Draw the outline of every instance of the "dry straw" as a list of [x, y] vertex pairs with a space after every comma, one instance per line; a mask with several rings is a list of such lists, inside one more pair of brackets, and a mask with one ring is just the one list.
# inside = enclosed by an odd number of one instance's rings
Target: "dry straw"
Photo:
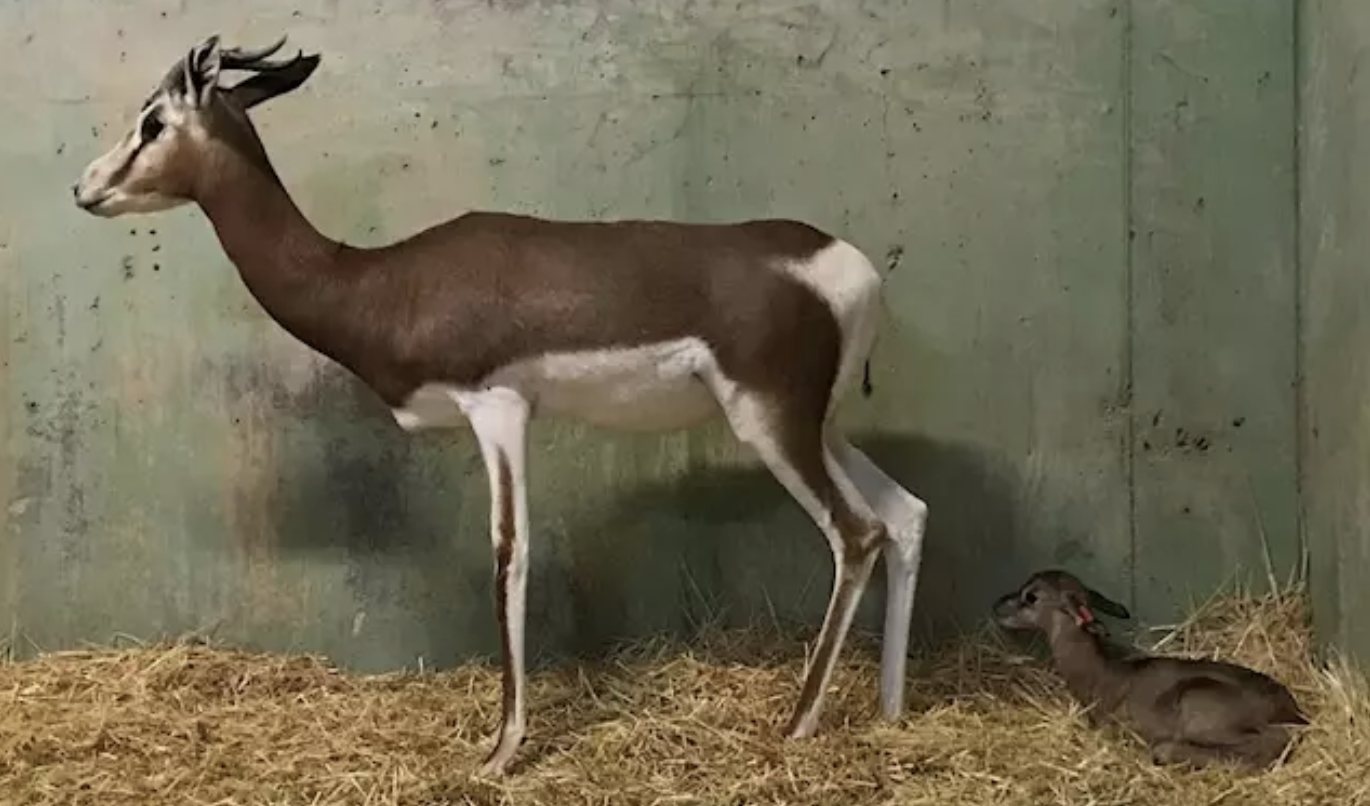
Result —
[[252, 654], [191, 645], [52, 654], [0, 667], [0, 802], [7, 804], [139, 804], [557, 804], [926, 804], [966, 806], [1292, 804], [1311, 806], [1370, 802], [1370, 695], [1364, 678], [1340, 663], [1319, 665], [1312, 659], [1304, 598], [1289, 594], [1213, 601], [1166, 638], [1166, 651], [1233, 658], [1274, 674], [1292, 686], [1314, 720], [1283, 767], [1259, 776], [1222, 768], [1197, 772], [1157, 768], [1125, 733], [1089, 731], [1050, 672], [986, 632], [912, 668], [909, 717], [895, 727], [874, 721], [876, 669], [869, 646], [853, 646], [839, 671], [821, 735], [813, 740], [787, 744], [776, 737], [798, 690], [803, 663], [798, 648], [737, 633], [719, 634], [691, 649], [665, 644], [636, 646], [605, 663], [536, 675], [532, 686], [531, 737], [512, 779], [498, 784], [470, 778], [497, 717], [498, 673], [488, 666], [467, 666], [449, 672], [361, 677], [341, 673], [317, 658]]

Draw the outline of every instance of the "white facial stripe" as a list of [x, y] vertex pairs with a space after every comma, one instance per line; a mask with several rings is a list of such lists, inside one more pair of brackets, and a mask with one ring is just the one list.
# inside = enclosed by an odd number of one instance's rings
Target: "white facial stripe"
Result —
[[[115, 191], [132, 169], [133, 163], [150, 140], [144, 137], [145, 123], [149, 115], [158, 114], [161, 107], [161, 103], [151, 103], [143, 108], [135, 119], [132, 127], [123, 140], [98, 160], [92, 167], [97, 169], [91, 176], [99, 176], [103, 173], [103, 180], [100, 184], [108, 191]], [[108, 165], [104, 170], [98, 169], [99, 165]]]

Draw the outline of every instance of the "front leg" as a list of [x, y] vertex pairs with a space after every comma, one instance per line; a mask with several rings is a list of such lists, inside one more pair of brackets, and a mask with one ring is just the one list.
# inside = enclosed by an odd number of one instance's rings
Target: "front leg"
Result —
[[502, 721], [496, 745], [481, 767], [480, 774], [486, 776], [502, 776], [525, 736], [526, 723], [524, 643], [528, 562], [528, 516], [525, 473], [526, 433], [530, 407], [527, 400], [513, 390], [497, 388], [461, 398], [462, 409], [470, 421], [479, 443], [489, 483], [491, 507], [490, 527], [495, 559], [495, 584], [496, 612], [499, 620], [502, 651]]

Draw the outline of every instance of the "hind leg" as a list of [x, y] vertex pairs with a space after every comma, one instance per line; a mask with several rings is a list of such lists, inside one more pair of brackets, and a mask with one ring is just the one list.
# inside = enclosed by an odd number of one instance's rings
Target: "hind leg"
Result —
[[1159, 742], [1152, 747], [1152, 760], [1158, 764], [1189, 764], [1195, 766], [1203, 766], [1216, 762], [1234, 762], [1258, 768], [1268, 767], [1282, 756], [1291, 738], [1288, 730], [1281, 726], [1271, 725], [1237, 735], [1227, 736], [1217, 741], [1206, 740], [1202, 742], [1187, 739]]
[[1247, 692], [1243, 689], [1209, 680], [1195, 680], [1177, 687], [1176, 720], [1171, 738], [1182, 745], [1183, 758], [1201, 764], [1208, 760], [1224, 759], [1258, 767], [1268, 766], [1282, 755], [1292, 736], [1287, 726], [1267, 723], [1253, 707]]
[[754, 449], [780, 484], [790, 493], [824, 534], [833, 553], [836, 580], [796, 707], [786, 730], [787, 738], [809, 737], [816, 731], [824, 698], [835, 663], [887, 532], [881, 520], [871, 511], [836, 458], [829, 453], [823, 441], [824, 417], [821, 409], [815, 412], [746, 390], [723, 378], [714, 378], [711, 385], [737, 438]]
[[1202, 766], [1218, 759], [1216, 755], [1210, 748], [1183, 741], [1161, 741], [1151, 746], [1151, 760], [1158, 765], [1173, 765], [1190, 764], [1194, 766]]
[[882, 649], [880, 699], [882, 716], [888, 720], [896, 720], [902, 714], [910, 623], [921, 559], [921, 550], [928, 512], [927, 505], [888, 476], [863, 453], [834, 430], [829, 430], [828, 440], [832, 453], [886, 526], [888, 537], [883, 549], [887, 576], [887, 597]]

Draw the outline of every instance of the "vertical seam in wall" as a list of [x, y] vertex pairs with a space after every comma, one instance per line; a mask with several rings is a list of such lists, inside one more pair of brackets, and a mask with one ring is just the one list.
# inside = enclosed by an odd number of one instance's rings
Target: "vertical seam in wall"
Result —
[[1121, 0], [1121, 10], [1123, 15], [1122, 52], [1122, 97], [1121, 122], [1123, 187], [1122, 206], [1124, 249], [1125, 332], [1122, 353], [1125, 482], [1127, 495], [1127, 519], [1128, 553], [1127, 565], [1129, 604], [1133, 610], [1137, 610], [1137, 504], [1136, 497], [1134, 351], [1135, 337], [1134, 259], [1133, 182], [1133, 56], [1132, 51], [1133, 29], [1133, 0]]
[[[16, 516], [10, 508], [15, 501], [15, 467], [18, 461], [12, 440], [12, 403], [11, 392], [0, 396], [0, 404], [6, 407], [0, 411], [0, 449], [4, 455], [4, 464], [0, 466], [0, 504], [5, 507], [0, 513], [0, 615], [7, 616], [8, 625], [0, 621], [0, 663], [13, 658], [17, 651], [15, 644], [19, 629], [20, 546], [16, 534]], [[0, 337], [5, 339], [0, 345], [0, 375], [4, 380], [7, 390], [14, 390], [14, 384], [10, 382], [14, 372], [9, 357], [11, 349], [10, 335], [11, 307], [13, 296], [13, 272], [0, 269]], [[0, 226], [0, 240], [5, 238], [4, 226]]]
[[1302, 65], [1304, 18], [1304, 3], [1294, 0], [1292, 13], [1291, 68], [1293, 129], [1292, 137], [1293, 209], [1294, 224], [1293, 239], [1293, 316], [1294, 338], [1293, 373], [1294, 395], [1294, 451], [1295, 531], [1299, 553], [1296, 559], [1299, 581], [1307, 584], [1309, 547], [1306, 526], [1304, 483], [1306, 437], [1305, 431], [1307, 399], [1304, 374], [1305, 352], [1304, 329], [1303, 178], [1303, 142]]

